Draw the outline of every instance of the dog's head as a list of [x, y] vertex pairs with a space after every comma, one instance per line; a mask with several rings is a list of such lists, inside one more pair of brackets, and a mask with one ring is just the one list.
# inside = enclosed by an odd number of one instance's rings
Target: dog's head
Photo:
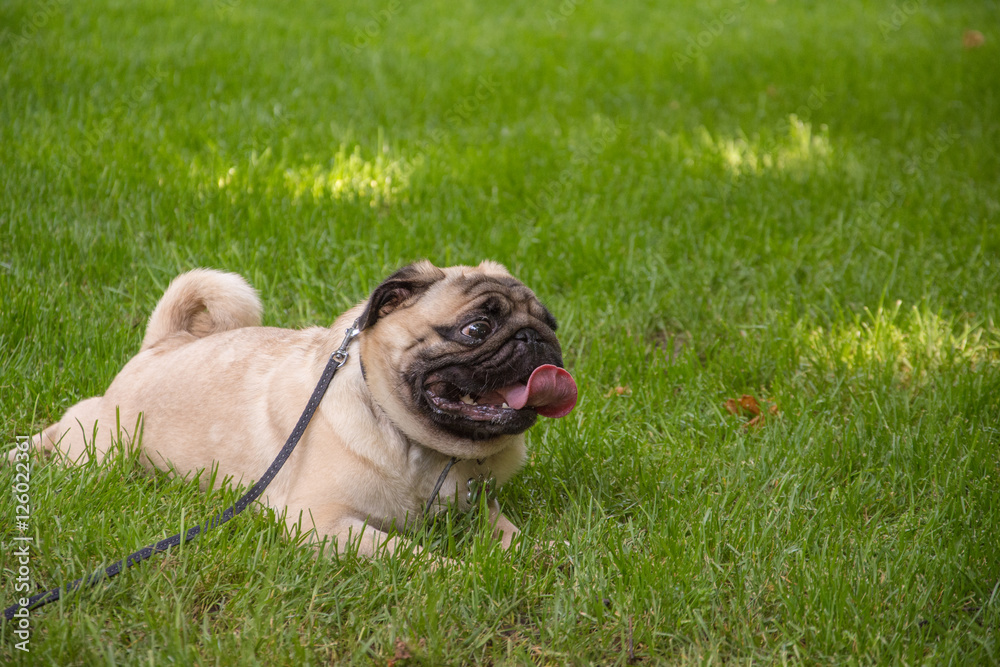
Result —
[[511, 276], [503, 266], [487, 261], [476, 267], [457, 266], [441, 269], [422, 261], [397, 271], [374, 290], [361, 317], [361, 360], [366, 382], [374, 399], [407, 438], [448, 455], [464, 458], [483, 458], [503, 449], [535, 423], [538, 415], [557, 417], [567, 414], [576, 403], [577, 391], [572, 377], [563, 369], [555, 319], [528, 288]]

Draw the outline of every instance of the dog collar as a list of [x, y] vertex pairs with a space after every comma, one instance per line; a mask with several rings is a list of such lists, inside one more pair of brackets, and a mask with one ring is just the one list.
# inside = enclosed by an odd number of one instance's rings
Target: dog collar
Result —
[[474, 478], [467, 479], [467, 488], [468, 490], [466, 498], [470, 506], [474, 507], [479, 504], [480, 499], [484, 494], [489, 502], [495, 498], [496, 477], [492, 473], [488, 474], [481, 474]]
[[[484, 494], [489, 501], [495, 499], [496, 477], [490, 472], [489, 474], [481, 473], [475, 477], [467, 478], [467, 489], [466, 500], [472, 510], [477, 505]], [[447, 476], [453, 466], [460, 460], [456, 457], [451, 457], [439, 476], [432, 493], [425, 507], [425, 515], [429, 515]], [[478, 464], [482, 465], [482, 460], [477, 460]]]

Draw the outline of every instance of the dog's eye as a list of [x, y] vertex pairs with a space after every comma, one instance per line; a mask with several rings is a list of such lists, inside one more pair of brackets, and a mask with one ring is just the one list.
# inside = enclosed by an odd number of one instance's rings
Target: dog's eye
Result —
[[463, 335], [476, 340], [484, 340], [492, 331], [492, 325], [486, 320], [476, 320], [462, 328], [461, 332]]

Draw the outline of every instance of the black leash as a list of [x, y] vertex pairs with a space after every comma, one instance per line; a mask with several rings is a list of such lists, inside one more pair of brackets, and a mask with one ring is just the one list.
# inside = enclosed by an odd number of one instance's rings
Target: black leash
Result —
[[63, 589], [68, 593], [83, 587], [89, 587], [107, 578], [111, 578], [140, 562], [180, 544], [189, 542], [202, 533], [222, 525], [243, 511], [260, 496], [282, 467], [303, 435], [335, 374], [347, 362], [348, 354], [347, 349], [352, 340], [359, 334], [360, 318], [347, 331], [340, 347], [331, 356], [315, 389], [297, 423], [280, 452], [260, 479], [233, 505], [202, 526], [195, 526], [185, 532], [182, 537], [180, 533], [145, 547], [108, 567], [104, 571], [76, 580], [62, 588], [57, 588], [31, 596], [27, 605], [16, 604], [4, 610], [4, 620], [12, 620], [21, 609], [33, 609], [60, 599]]
[[426, 505], [425, 511], [425, 515], [429, 515], [433, 506], [433, 504], [437, 497], [452, 466], [458, 461], [457, 457], [451, 457], [451, 458], [440, 475], [437, 481], [433, 491]]

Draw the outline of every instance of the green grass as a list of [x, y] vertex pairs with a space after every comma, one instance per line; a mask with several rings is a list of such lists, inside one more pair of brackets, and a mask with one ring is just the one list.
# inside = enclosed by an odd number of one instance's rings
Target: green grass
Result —
[[[0, 660], [23, 664], [624, 664], [731, 662], [993, 664], [1000, 662], [1000, 104], [1000, 7], [994, 2], [861, 2], [549, 3], [309, 2], [278, 6], [256, 1], [66, 3], [0, 5], [0, 410], [3, 441], [38, 430], [79, 399], [101, 393], [140, 344], [146, 318], [171, 277], [191, 267], [210, 266], [243, 273], [262, 291], [266, 324], [295, 327], [328, 322], [400, 265], [425, 256], [440, 265], [496, 258], [535, 290], [559, 318], [565, 357], [583, 392], [575, 413], [529, 432], [530, 461], [500, 495], [505, 511], [542, 550], [501, 553], [476, 516], [430, 527], [417, 540], [462, 564], [430, 570], [428, 558], [315, 558], [267, 512], [247, 516], [100, 586], [33, 613], [30, 653], [19, 652], [10, 627], [0, 628]], [[105, 471], [35, 462], [31, 480], [31, 583], [38, 590], [77, 578], [223, 508], [236, 491], [198, 492], [196, 485], [143, 472], [124, 454]], [[0, 512], [0, 591], [12, 604], [16, 575], [14, 502]], [[723, 405], [745, 393], [779, 410], [756, 429]], [[983, 31], [984, 46], [962, 48], [966, 29]], [[14, 485], [14, 469], [3, 467], [0, 489]]]

